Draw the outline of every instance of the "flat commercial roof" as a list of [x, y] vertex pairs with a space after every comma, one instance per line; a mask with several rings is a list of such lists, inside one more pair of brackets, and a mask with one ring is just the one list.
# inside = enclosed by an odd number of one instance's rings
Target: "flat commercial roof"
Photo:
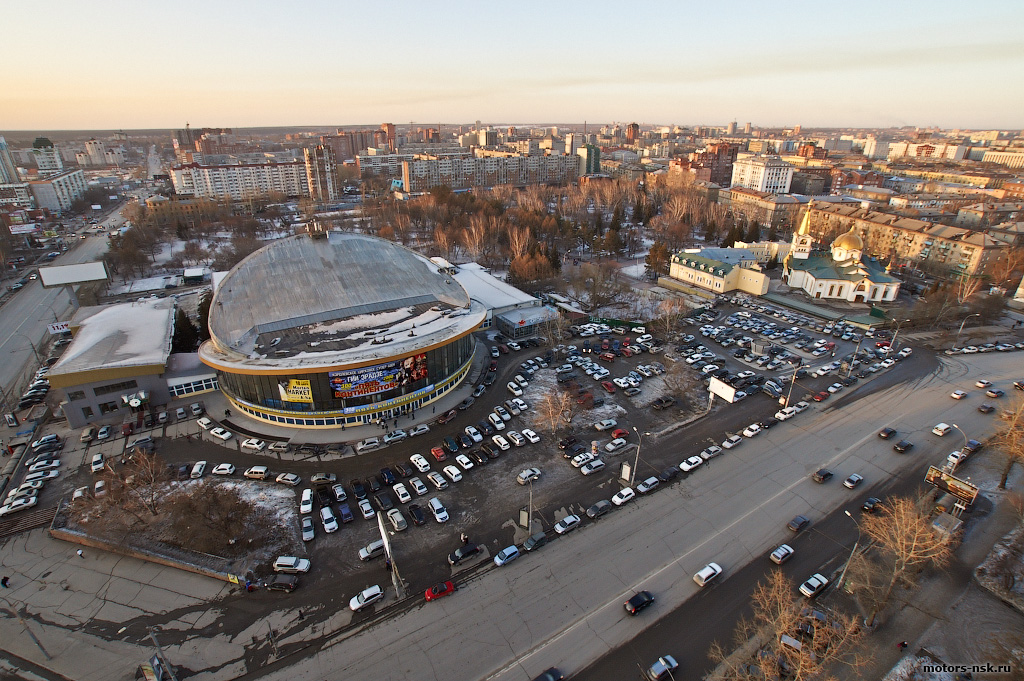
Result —
[[458, 265], [454, 277], [465, 289], [471, 298], [478, 301], [491, 310], [508, 308], [517, 305], [532, 305], [538, 303], [536, 298], [506, 283], [499, 280], [488, 272], [485, 268], [474, 262]]

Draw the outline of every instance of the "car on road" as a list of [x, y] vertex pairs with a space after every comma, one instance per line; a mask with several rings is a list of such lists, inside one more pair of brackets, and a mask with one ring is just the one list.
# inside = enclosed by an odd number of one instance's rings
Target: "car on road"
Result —
[[818, 483], [823, 483], [827, 481], [833, 477], [833, 473], [829, 470], [825, 468], [823, 468], [816, 471], [812, 476], [813, 480]]
[[997, 398], [1001, 397], [1005, 395], [1004, 391], [1000, 389], [988, 389], [985, 394], [991, 398]]
[[897, 434], [897, 430], [890, 427], [886, 427], [878, 432], [878, 437], [881, 439], [886, 440], [890, 439]]
[[221, 427], [217, 427], [210, 430], [210, 434], [214, 437], [223, 441], [226, 441], [232, 438], [233, 434], [229, 431]]
[[713, 562], [708, 564], [694, 575], [693, 580], [698, 586], [703, 587], [710, 583], [719, 577], [723, 571], [720, 565]]
[[734, 447], [743, 442], [743, 438], [741, 436], [733, 434], [729, 434], [726, 438], [721, 445], [723, 449], [730, 449]]
[[947, 424], [943, 422], [944, 423], [939, 423], [932, 429], [932, 433], [938, 436], [942, 437], [951, 432], [952, 428]]
[[454, 483], [462, 481], [462, 475], [458, 468], [452, 465], [448, 465], [443, 468], [442, 471], [447, 478]]
[[586, 514], [590, 519], [595, 519], [610, 511], [613, 507], [610, 501], [606, 500], [601, 500], [588, 508]]
[[273, 568], [275, 572], [288, 573], [304, 573], [309, 571], [311, 563], [308, 559], [291, 556], [279, 556], [274, 560]]
[[276, 482], [282, 484], [290, 486], [296, 486], [301, 483], [301, 477], [293, 473], [281, 473], [276, 478]]
[[966, 392], [962, 390], [955, 390], [949, 395], [956, 400], [960, 400], [967, 396]]
[[742, 432], [743, 437], [751, 438], [759, 434], [762, 430], [761, 424], [755, 423], [745, 428]]
[[803, 515], [796, 515], [787, 525], [788, 529], [794, 532], [799, 532], [810, 524], [810, 519]]
[[106, 426], [102, 426], [97, 433], [96, 438], [99, 441], [108, 440], [113, 434], [113, 428], [108, 425]]
[[819, 573], [815, 573], [798, 587], [801, 594], [808, 598], [813, 598], [820, 594], [828, 585], [829, 580]]
[[476, 544], [469, 543], [460, 547], [448, 555], [448, 561], [450, 565], [455, 566], [475, 556], [479, 555], [482, 551], [482, 547]]
[[636, 616], [645, 609], [653, 604], [655, 600], [653, 594], [645, 590], [638, 592], [626, 601], [624, 604], [625, 611], [632, 616]]
[[606, 464], [602, 459], [595, 459], [586, 463], [579, 468], [582, 475], [587, 476], [604, 469]]
[[454, 593], [455, 587], [451, 581], [447, 581], [435, 585], [429, 588], [425, 591], [425, 599], [427, 602], [435, 600]]
[[410, 456], [410, 461], [417, 470], [422, 473], [430, 472], [430, 464], [422, 455], [417, 453]]
[[429, 426], [424, 424], [420, 424], [415, 426], [410, 430], [408, 432], [408, 436], [412, 437], [428, 433], [430, 432]]
[[660, 481], [658, 477], [652, 476], [637, 484], [636, 490], [638, 494], [643, 495], [653, 492], [660, 485]]
[[844, 487], [851, 489], [853, 489], [859, 485], [863, 480], [863, 476], [856, 474], [851, 474], [843, 483]]
[[863, 504], [861, 508], [863, 512], [869, 513], [873, 513], [877, 511], [881, 505], [881, 500], [875, 497], [869, 497]]
[[384, 596], [384, 591], [378, 584], [365, 589], [350, 600], [349, 607], [353, 612], [357, 612], [369, 606], [378, 601], [382, 600]]
[[674, 675], [679, 666], [675, 658], [670, 655], [666, 655], [661, 657], [645, 670], [646, 678], [652, 681], [661, 681], [665, 679], [675, 679]]
[[611, 502], [616, 506], [621, 506], [635, 498], [636, 494], [634, 490], [630, 487], [625, 487], [617, 493], [611, 498]]
[[[992, 382], [985, 379], [981, 379], [975, 382], [975, 387], [980, 388], [988, 388], [992, 386]], [[956, 392], [962, 392], [961, 390]]]
[[717, 456], [723, 453], [723, 449], [716, 445], [711, 445], [700, 452], [700, 456], [705, 460], [708, 460]]
[[519, 485], [525, 485], [530, 482], [538, 480], [541, 475], [541, 469], [534, 467], [533, 467], [522, 470], [517, 476], [516, 480]]
[[553, 529], [558, 534], [565, 534], [575, 529], [580, 525], [581, 521], [580, 517], [576, 515], [569, 515], [556, 522]]
[[794, 550], [787, 544], [781, 544], [769, 554], [769, 558], [774, 563], [780, 565], [789, 560], [794, 555]]
[[242, 450], [258, 452], [263, 451], [266, 447], [266, 443], [260, 439], [254, 438], [248, 438], [242, 442], [240, 446]]
[[604, 446], [604, 450], [609, 453], [614, 453], [623, 449], [629, 445], [628, 441], [620, 437], [612, 440]]
[[518, 547], [513, 545], [508, 547], [507, 547], [496, 554], [493, 561], [496, 566], [503, 566], [519, 557], [520, 553]]
[[897, 452], [904, 453], [910, 450], [914, 445], [908, 440], [904, 439], [899, 441], [893, 445], [893, 449]]
[[220, 463], [215, 466], [212, 470], [212, 474], [217, 475], [233, 475], [236, 469], [234, 465], [229, 463]]
[[604, 431], [608, 430], [613, 429], [617, 426], [617, 421], [614, 419], [606, 419], [595, 423], [595, 429], [599, 431]]
[[699, 456], [693, 456], [689, 457], [679, 464], [679, 469], [685, 473], [689, 473], [704, 463], [704, 459]]
[[986, 403], [983, 403], [976, 408], [979, 412], [987, 414], [995, 411], [995, 407]]
[[264, 583], [264, 588], [268, 590], [277, 591], [292, 592], [298, 586], [299, 580], [297, 576], [293, 574], [276, 574]]

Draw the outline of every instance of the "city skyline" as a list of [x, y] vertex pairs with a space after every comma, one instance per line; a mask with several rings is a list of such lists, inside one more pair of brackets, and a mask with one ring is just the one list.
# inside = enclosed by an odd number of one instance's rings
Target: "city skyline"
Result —
[[0, 126], [6, 130], [145, 129], [177, 128], [184, 124], [244, 127], [352, 125], [369, 122], [527, 121], [635, 121], [648, 124], [752, 122], [761, 127], [921, 127], [1018, 129], [1024, 127], [1024, 42], [1016, 32], [1024, 22], [1024, 7], [991, 1], [973, 2], [966, 16], [962, 2], [862, 3], [854, 10], [799, 1], [780, 12], [752, 2], [733, 3], [728, 14], [709, 16], [679, 4], [655, 2], [623, 15], [623, 5], [600, 2], [577, 7], [525, 2], [508, 11], [486, 14], [466, 2], [447, 2], [438, 7], [397, 1], [382, 9], [307, 0], [281, 16], [279, 6], [268, 2], [182, 2], [174, 7], [55, 1], [13, 6], [5, 11], [10, 60], [0, 81]]

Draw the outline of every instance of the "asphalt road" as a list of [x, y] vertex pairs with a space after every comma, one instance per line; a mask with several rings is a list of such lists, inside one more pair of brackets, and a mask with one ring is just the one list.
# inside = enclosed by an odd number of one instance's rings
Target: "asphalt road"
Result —
[[[528, 679], [552, 665], [571, 673], [590, 667], [580, 678], [629, 678], [658, 655], [670, 652], [685, 662], [687, 672], [707, 669], [706, 646], [712, 639], [726, 639], [764, 567], [767, 551], [792, 537], [784, 523], [799, 512], [810, 516], [815, 524], [793, 543], [799, 554], [783, 568], [797, 581], [848, 552], [855, 528], [843, 529], [841, 509], [855, 508], [869, 495], [914, 489], [927, 466], [961, 444], [955, 437], [938, 438], [929, 432], [937, 421], [956, 422], [972, 437], [990, 434], [995, 420], [976, 411], [978, 397], [958, 402], [947, 397], [953, 387], [968, 388], [979, 375], [1010, 377], [1020, 359], [1015, 353], [944, 359], [937, 370], [920, 379], [867, 391], [863, 398], [822, 404], [713, 460], [706, 470], [585, 526], [572, 535], [466, 584], [454, 596], [423, 606], [337, 641], [325, 641], [314, 656], [262, 674], [267, 678], [312, 679], [326, 671], [358, 678]], [[620, 604], [639, 587], [658, 594], [658, 603], [638, 618], [627, 617]], [[898, 455], [875, 434], [884, 425], [893, 425], [918, 445], [908, 455]], [[724, 580], [702, 593], [691, 580], [693, 572], [713, 559], [725, 568]], [[810, 481], [809, 474], [824, 464], [834, 470], [835, 478], [823, 486]], [[866, 484], [854, 492], [841, 487], [841, 479], [855, 471], [865, 476]], [[681, 446], [695, 434], [689, 432], [658, 444], [666, 449]], [[971, 374], [971, 365], [985, 368]]]

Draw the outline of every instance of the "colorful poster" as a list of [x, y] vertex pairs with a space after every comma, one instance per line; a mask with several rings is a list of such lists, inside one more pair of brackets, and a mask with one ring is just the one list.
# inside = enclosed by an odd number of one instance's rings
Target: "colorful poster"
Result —
[[350, 370], [328, 373], [329, 381], [335, 398], [345, 398], [380, 393], [404, 386], [409, 386], [427, 377], [427, 363], [425, 354], [418, 354], [401, 360]]
[[287, 402], [298, 402], [312, 404], [313, 402], [311, 387], [311, 382], [308, 380], [301, 380], [293, 379], [285, 383], [282, 382], [278, 384], [281, 400]]

